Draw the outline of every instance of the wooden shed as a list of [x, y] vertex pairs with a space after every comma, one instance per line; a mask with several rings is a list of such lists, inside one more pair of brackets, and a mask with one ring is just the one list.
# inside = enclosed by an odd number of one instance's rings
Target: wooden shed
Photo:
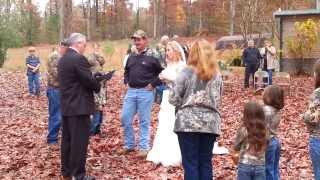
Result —
[[[289, 72], [290, 73], [294, 73], [296, 69], [295, 63], [295, 59], [291, 58], [287, 50], [286, 43], [286, 39], [295, 35], [294, 24], [296, 22], [300, 22], [305, 21], [312, 18], [316, 22], [320, 22], [320, 9], [309, 9], [307, 10], [292, 10], [278, 11], [274, 13], [274, 17], [275, 17], [278, 24], [279, 31], [280, 35], [279, 41], [280, 55], [280, 67], [281, 71]], [[316, 60], [320, 58], [320, 43], [317, 43], [316, 47], [312, 51], [306, 58], [306, 60], [303, 66], [303, 70], [311, 74], [313, 65]]]

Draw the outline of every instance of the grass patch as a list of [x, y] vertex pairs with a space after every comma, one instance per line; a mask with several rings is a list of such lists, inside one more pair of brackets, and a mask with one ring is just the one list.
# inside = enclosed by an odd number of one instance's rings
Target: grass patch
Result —
[[[124, 40], [114, 41], [109, 41], [99, 42], [102, 46], [103, 54], [106, 60], [106, 64], [104, 66], [105, 71], [113, 69], [120, 70], [123, 69], [122, 65], [122, 61], [126, 53], [128, 46], [131, 42], [128, 38]], [[28, 47], [24, 47], [22, 48], [14, 48], [8, 49], [7, 59], [4, 64], [2, 70], [7, 71], [26, 71], [25, 60], [28, 53]], [[53, 45], [40, 45], [36, 47], [36, 54], [40, 59], [41, 65], [40, 72], [47, 72], [47, 63], [49, 55], [52, 51]], [[86, 51], [85, 56], [93, 52], [92, 44], [97, 42], [90, 42], [89, 41]]]

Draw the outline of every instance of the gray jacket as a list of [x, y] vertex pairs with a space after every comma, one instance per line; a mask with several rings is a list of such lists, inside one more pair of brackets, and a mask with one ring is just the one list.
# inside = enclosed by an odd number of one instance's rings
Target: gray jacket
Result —
[[189, 67], [185, 67], [178, 76], [175, 82], [173, 87], [170, 91], [169, 102], [175, 106], [176, 106], [176, 118], [174, 130], [176, 132], [193, 132], [210, 133], [220, 135], [221, 131], [221, 123], [220, 114], [218, 109], [221, 99], [223, 88], [222, 76], [218, 74], [217, 76], [208, 81], [199, 80], [197, 76], [193, 70]]

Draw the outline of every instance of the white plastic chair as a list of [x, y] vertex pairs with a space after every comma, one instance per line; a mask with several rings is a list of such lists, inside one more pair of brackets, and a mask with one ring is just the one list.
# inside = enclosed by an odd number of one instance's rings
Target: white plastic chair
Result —
[[264, 71], [262, 71], [259, 67], [258, 71], [255, 72], [254, 77], [254, 89], [259, 89], [264, 88], [269, 85], [269, 81], [270, 81], [268, 72]]

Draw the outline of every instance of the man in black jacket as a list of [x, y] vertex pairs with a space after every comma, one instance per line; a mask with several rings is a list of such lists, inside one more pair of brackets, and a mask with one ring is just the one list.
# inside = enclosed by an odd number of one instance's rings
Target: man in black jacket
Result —
[[137, 30], [132, 37], [133, 40], [138, 52], [137, 54], [130, 55], [126, 63], [124, 77], [126, 86], [128, 84], [128, 90], [124, 100], [121, 118], [124, 131], [124, 145], [123, 154], [134, 150], [135, 146], [135, 139], [133, 126], [132, 124], [133, 118], [137, 113], [139, 117], [140, 132], [139, 145], [139, 156], [144, 157], [146, 156], [149, 149], [150, 134], [149, 129], [150, 129], [151, 111], [154, 98], [154, 88], [162, 83], [158, 77], [158, 75], [163, 69], [159, 61], [156, 57], [156, 52], [146, 47], [148, 43], [147, 37], [145, 32], [141, 30]]
[[68, 42], [70, 46], [60, 60], [58, 66], [58, 78], [60, 86], [61, 98], [62, 128], [61, 160], [61, 169], [64, 179], [91, 180], [95, 178], [86, 175], [85, 167], [88, 143], [89, 143], [90, 127], [90, 116], [94, 111], [94, 101], [93, 92], [99, 92], [100, 86], [98, 79], [93, 76], [90, 70], [90, 66], [86, 58], [83, 54], [86, 46], [86, 37], [79, 33], [74, 33], [69, 36]]
[[248, 43], [248, 48], [246, 48], [243, 52], [242, 58], [245, 66], [245, 75], [244, 86], [245, 88], [249, 88], [249, 79], [251, 75], [252, 77], [252, 83], [254, 80], [254, 75], [257, 70], [258, 70], [260, 63], [260, 59], [261, 61], [262, 57], [258, 48], [254, 47], [254, 42], [253, 40], [249, 40]]

